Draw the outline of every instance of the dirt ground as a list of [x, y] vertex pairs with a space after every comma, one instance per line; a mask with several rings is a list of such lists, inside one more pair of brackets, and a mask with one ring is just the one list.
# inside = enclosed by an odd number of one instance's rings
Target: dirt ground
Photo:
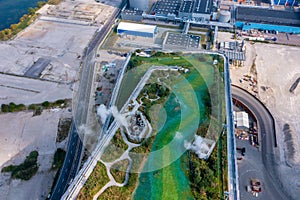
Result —
[[[269, 109], [275, 120], [276, 128], [276, 133], [278, 148], [275, 153], [277, 157], [277, 163], [279, 167], [279, 174], [284, 186], [295, 199], [300, 196], [299, 188], [300, 184], [299, 178], [300, 176], [300, 151], [299, 147], [300, 141], [300, 126], [299, 122], [300, 110], [300, 84], [292, 94], [289, 90], [291, 86], [300, 76], [300, 70], [298, 58], [300, 54], [300, 48], [296, 47], [272, 44], [256, 43], [250, 43], [246, 42], [246, 60], [243, 67], [231, 67], [231, 77], [232, 83], [242, 87], [258, 97], [266, 106]], [[246, 77], [243, 75], [250, 75], [255, 80], [257, 80], [257, 84], [254, 88], [250, 81], [240, 80]]]
[[39, 154], [38, 159], [39, 169], [37, 174], [28, 181], [14, 180], [10, 179], [10, 173], [0, 173], [0, 199], [6, 199], [10, 200], [21, 199], [45, 199], [49, 192], [56, 172], [50, 170], [52, 163], [54, 154], [57, 148], [64, 148], [67, 141], [57, 144], [56, 141], [57, 126], [60, 117], [68, 117], [71, 113], [64, 109], [65, 110], [55, 111], [47, 110], [43, 111], [42, 115], [33, 117], [33, 112], [23, 112], [3, 114], [0, 115], [0, 133], [1, 137], [0, 144], [0, 166], [1, 170], [5, 166], [12, 164], [17, 165], [23, 162], [26, 156], [33, 150], [37, 150]]
[[24, 30], [19, 33], [12, 41], [0, 42], [0, 72], [22, 75], [40, 58], [46, 58], [51, 60], [42, 74], [44, 79], [70, 83], [77, 80], [77, 75], [84, 49], [97, 30], [101, 29], [109, 17], [121, 0], [107, 1], [103, 1], [103, 3], [98, 3], [93, 0], [64, 0], [61, 4], [54, 6], [46, 6], [39, 10], [40, 16], [36, 21]]
[[71, 99], [73, 95], [73, 90], [72, 85], [62, 84], [57, 83], [53, 82], [44, 81], [22, 77], [0, 74], [0, 104], [7, 104], [11, 102], [18, 104], [23, 104], [28, 105], [34, 103], [41, 103], [45, 101], [53, 102], [59, 99]]

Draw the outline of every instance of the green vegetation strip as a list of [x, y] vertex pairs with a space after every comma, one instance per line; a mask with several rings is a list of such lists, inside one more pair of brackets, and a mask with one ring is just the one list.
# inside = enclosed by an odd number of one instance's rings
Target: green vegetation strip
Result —
[[128, 147], [128, 145], [124, 142], [119, 128], [116, 133], [112, 139], [109, 144], [105, 149], [102, 155], [101, 159], [105, 162], [111, 162], [117, 159], [125, 152]]
[[100, 162], [98, 162], [95, 168], [90, 176], [86, 182], [84, 186], [81, 190], [77, 198], [77, 200], [88, 200], [93, 199], [93, 197], [103, 186], [109, 182], [109, 180], [105, 166]]
[[1, 172], [11, 172], [11, 177], [15, 179], [28, 180], [35, 175], [38, 170], [37, 157], [38, 159], [38, 152], [36, 151], [32, 151], [26, 158], [24, 162], [19, 165], [10, 165], [2, 169]]
[[195, 153], [190, 152], [190, 177], [192, 192], [195, 199], [207, 200], [212, 199], [224, 199], [224, 193], [227, 189], [227, 159], [226, 136], [221, 136], [218, 143], [207, 161], [199, 159]]
[[27, 107], [23, 104], [16, 104], [12, 102], [11, 102], [8, 104], [2, 104], [1, 107], [1, 111], [5, 113], [10, 112], [17, 112], [21, 111], [28, 110], [34, 111], [35, 115], [37, 115], [41, 114], [42, 110], [45, 109], [53, 108], [58, 107], [63, 108], [67, 107], [67, 106], [70, 101], [71, 100], [66, 99], [62, 99], [54, 102], [50, 102], [46, 101], [42, 103], [38, 104], [31, 104]]
[[113, 165], [112, 166], [110, 171], [115, 180], [119, 183], [123, 183], [125, 180], [126, 171], [129, 163], [129, 160], [127, 159], [123, 160], [122, 160], [118, 162]]

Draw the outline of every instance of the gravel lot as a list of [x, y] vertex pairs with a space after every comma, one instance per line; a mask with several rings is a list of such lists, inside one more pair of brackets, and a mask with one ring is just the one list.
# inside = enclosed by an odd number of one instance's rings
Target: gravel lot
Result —
[[22, 163], [27, 155], [32, 151], [36, 149], [39, 153], [38, 162], [39, 166], [40, 164], [38, 173], [28, 181], [12, 180], [8, 174], [0, 173], [0, 199], [6, 199], [10, 200], [21, 199], [46, 199], [41, 197], [46, 196], [50, 190], [54, 176], [56, 171], [50, 171], [54, 153], [58, 147], [65, 147], [65, 142], [56, 145], [57, 126], [60, 117], [70, 116], [70, 112], [66, 110], [61, 110], [57, 112], [48, 110], [43, 112], [42, 115], [38, 116], [32, 117], [33, 112], [23, 112], [3, 114], [0, 115], [0, 133], [1, 137], [0, 144], [0, 166], [1, 170], [5, 166], [12, 164], [16, 165]]
[[[288, 91], [292, 85], [300, 75], [300, 71], [298, 58], [300, 54], [300, 48], [282, 45], [258, 43], [253, 44], [247, 43], [246, 46], [246, 61], [243, 67], [237, 68], [232, 66], [231, 75], [232, 83], [240, 86], [246, 89], [255, 95], [265, 104], [272, 114], [275, 120], [276, 128], [276, 134], [278, 145], [276, 152], [278, 166], [280, 177], [286, 190], [296, 199], [300, 196], [299, 187], [300, 183], [299, 179], [300, 175], [300, 152], [299, 148], [300, 140], [300, 126], [299, 122], [300, 108], [300, 91], [298, 87], [293, 94]], [[243, 81], [241, 84], [240, 79], [246, 74], [252, 75], [258, 82], [257, 86], [258, 92], [257, 94], [253, 92], [252, 87], [248, 81]], [[286, 124], [289, 124], [289, 136], [283, 131]], [[254, 61], [257, 75], [251, 71], [251, 67]]]

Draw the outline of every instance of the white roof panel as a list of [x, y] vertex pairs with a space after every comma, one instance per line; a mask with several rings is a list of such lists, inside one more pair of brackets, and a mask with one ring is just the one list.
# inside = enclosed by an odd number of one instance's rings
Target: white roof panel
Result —
[[135, 31], [151, 33], [154, 33], [156, 29], [156, 26], [152, 25], [148, 25], [133, 23], [124, 22], [120, 22], [118, 26], [118, 29], [122, 30]]
[[242, 127], [249, 128], [249, 121], [248, 114], [245, 112], [236, 112], [237, 127], [240, 128], [238, 127]]

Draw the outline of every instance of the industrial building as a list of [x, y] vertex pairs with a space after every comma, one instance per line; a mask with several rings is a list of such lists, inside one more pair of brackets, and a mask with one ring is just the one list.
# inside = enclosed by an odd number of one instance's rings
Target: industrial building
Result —
[[157, 33], [157, 26], [152, 25], [148, 25], [133, 23], [124, 22], [120, 22], [117, 28], [117, 31], [118, 35], [130, 35], [143, 37], [154, 38], [156, 33]]
[[163, 43], [163, 49], [167, 50], [168, 49], [187, 50], [199, 50], [200, 42], [200, 36], [191, 35], [187, 34], [175, 33], [171, 32], [167, 32], [166, 36]]
[[298, 0], [274, 0], [274, 5], [278, 5], [293, 6], [298, 6], [299, 2], [298, 4]]
[[227, 58], [228, 58], [231, 63], [234, 61], [245, 61], [246, 57], [245, 56], [245, 48], [244, 41], [240, 42], [236, 41], [234, 42], [220, 42], [217, 47], [219, 52], [225, 54]]
[[300, 27], [300, 12], [298, 12], [287, 10], [267, 9], [263, 8], [249, 7], [237, 7], [236, 12], [236, 21], [239, 22], [250, 22], [266, 24], [271, 24], [280, 25], [291, 26]]
[[182, 18], [193, 19], [193, 18], [198, 19], [203, 19], [207, 21], [211, 19], [210, 18], [212, 13], [212, 7], [213, 1], [211, 0], [183, 0], [183, 2], [182, 2], [179, 10], [178, 17]]
[[171, 16], [175, 18], [177, 16], [182, 0], [160, 0], [155, 3], [154, 3], [150, 12], [151, 15], [154, 15], [158, 17], [164, 17]]
[[122, 12], [121, 13], [121, 17], [123, 20], [136, 21], [142, 21], [143, 17], [143, 15], [142, 17], [143, 11], [141, 10], [131, 9], [127, 9]]
[[129, 4], [130, 8], [135, 9], [141, 10], [143, 11], [147, 11], [149, 7], [149, 0], [129, 0]]

